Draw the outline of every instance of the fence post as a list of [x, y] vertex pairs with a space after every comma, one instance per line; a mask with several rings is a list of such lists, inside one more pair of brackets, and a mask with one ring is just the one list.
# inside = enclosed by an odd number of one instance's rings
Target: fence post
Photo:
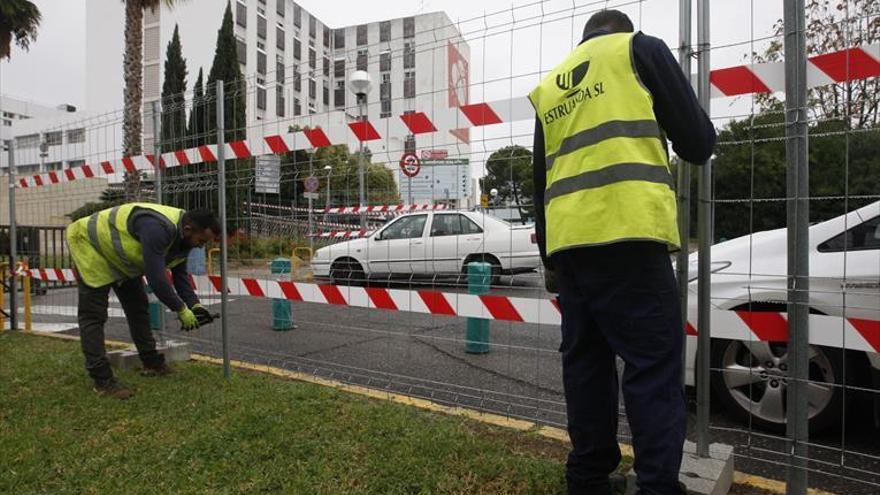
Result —
[[[151, 106], [152, 110], [153, 128], [153, 163], [155, 179], [156, 202], [163, 205], [163, 171], [161, 159], [161, 148], [160, 144], [161, 130], [159, 107], [158, 101], [154, 101]], [[164, 340], [165, 320], [165, 311], [163, 305], [157, 300], [150, 300], [150, 314], [155, 316], [159, 332], [159, 337], [160, 343]]]
[[9, 268], [12, 272], [9, 277], [9, 294], [10, 310], [9, 314], [10, 324], [10, 330], [17, 330], [17, 305], [16, 278], [14, 274], [14, 269], [16, 265], [17, 253], [16, 219], [15, 210], [15, 173], [14, 144], [13, 140], [7, 140], [8, 160], [8, 184], [9, 206], [9, 239], [10, 253]]
[[[713, 234], [712, 201], [712, 161], [711, 157], [701, 169], [698, 179], [698, 241], [699, 245], [698, 262], [698, 337], [696, 377], [697, 387], [697, 418], [696, 422], [697, 454], [701, 457], [709, 457], [710, 373], [711, 336], [710, 308], [711, 288], [711, 247]], [[709, 0], [698, 0], [697, 6], [698, 68], [698, 97], [705, 112], [711, 116], [710, 73], [710, 21]]]
[[222, 350], [224, 375], [227, 379], [231, 376], [229, 340], [228, 329], [228, 290], [227, 267], [227, 225], [226, 202], [225, 129], [224, 102], [224, 80], [216, 80], [217, 148], [218, 170], [218, 204], [221, 228], [220, 249], [221, 302], [221, 320]]
[[807, 493], [808, 419], [807, 385], [809, 360], [809, 230], [809, 173], [807, 141], [808, 135], [806, 108], [806, 57], [804, 0], [784, 0], [785, 116], [787, 204], [787, 229], [788, 331], [789, 335], [788, 350], [791, 379], [787, 392], [787, 432], [789, 455], [786, 491], [788, 495], [802, 495]]
[[[688, 316], [689, 287], [689, 247], [690, 225], [690, 201], [691, 169], [690, 164], [679, 158], [677, 174], [677, 189], [679, 232], [681, 246], [677, 258], [677, 274], [681, 308], [681, 315], [683, 326], [682, 330], [686, 344], [682, 351], [682, 370], [683, 378], [687, 371], [687, 353], [686, 349]], [[679, 0], [679, 19], [680, 27], [679, 62], [683, 72], [689, 81], [691, 76], [692, 36], [692, 0]]]

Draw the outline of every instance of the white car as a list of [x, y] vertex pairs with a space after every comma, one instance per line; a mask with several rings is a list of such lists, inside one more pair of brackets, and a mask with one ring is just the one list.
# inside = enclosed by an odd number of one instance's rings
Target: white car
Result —
[[533, 225], [513, 225], [485, 213], [465, 211], [407, 213], [391, 221], [367, 237], [334, 244], [317, 250], [311, 263], [315, 277], [331, 277], [336, 282], [355, 281], [377, 276], [409, 276], [413, 277], [455, 275], [466, 273], [467, 264], [473, 261], [484, 261], [492, 265], [492, 284], [497, 283], [500, 275], [536, 271], [541, 263]]
[[[880, 201], [835, 218], [809, 227], [809, 301], [811, 314], [835, 317], [841, 323], [829, 326], [813, 325], [812, 320], [828, 321], [820, 317], [811, 319], [812, 332], [826, 332], [818, 339], [830, 342], [842, 340], [844, 322], [840, 317], [871, 322], [880, 321]], [[768, 313], [786, 313], [787, 295], [787, 238], [785, 228], [755, 233], [712, 246], [711, 302], [713, 311], [726, 310], [767, 313], [750, 320], [757, 330], [773, 331], [767, 326], [784, 327], [784, 318]], [[785, 397], [788, 371], [787, 344], [713, 338], [711, 351], [712, 387], [715, 396], [725, 409], [745, 419], [750, 414], [753, 423], [767, 429], [780, 430], [784, 428], [786, 415]], [[868, 351], [842, 350], [840, 345], [828, 346], [811, 345], [808, 395], [811, 428], [819, 429], [839, 422], [845, 401], [858, 394], [843, 390], [844, 376], [846, 386], [880, 390], [880, 354]], [[697, 291], [696, 271], [697, 255], [690, 256], [689, 320], [696, 325]], [[692, 386], [695, 382], [694, 371], [697, 337], [689, 336], [687, 345], [688, 363], [687, 383]], [[712, 336], [731, 335], [731, 328], [720, 328], [713, 317]], [[731, 327], [738, 320], [720, 318]], [[880, 403], [874, 391], [875, 412]], [[810, 341], [817, 341], [817, 334], [813, 333]]]

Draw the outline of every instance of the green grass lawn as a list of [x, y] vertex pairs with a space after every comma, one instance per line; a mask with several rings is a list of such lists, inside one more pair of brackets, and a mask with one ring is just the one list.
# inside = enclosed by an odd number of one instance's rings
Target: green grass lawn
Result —
[[105, 398], [93, 392], [84, 371], [78, 343], [8, 332], [0, 334], [0, 494], [52, 493], [262, 493], [329, 494], [360, 493], [389, 494], [433, 493], [551, 494], [564, 492], [563, 466], [567, 446], [534, 434], [487, 426], [461, 418], [431, 413], [401, 405], [346, 394], [330, 388], [239, 371], [231, 380], [224, 380], [219, 366], [189, 362], [177, 366], [178, 373], [168, 378], [143, 378], [132, 372], [121, 372], [121, 378], [137, 395], [126, 402]]

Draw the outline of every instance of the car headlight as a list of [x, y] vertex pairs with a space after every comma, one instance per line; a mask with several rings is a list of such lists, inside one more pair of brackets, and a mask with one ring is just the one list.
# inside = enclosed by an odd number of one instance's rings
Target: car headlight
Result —
[[[732, 265], [732, 262], [728, 261], [716, 261], [710, 263], [710, 273], [716, 273], [726, 269]], [[688, 282], [692, 282], [698, 278], [698, 260], [692, 260], [689, 262], [688, 277]]]

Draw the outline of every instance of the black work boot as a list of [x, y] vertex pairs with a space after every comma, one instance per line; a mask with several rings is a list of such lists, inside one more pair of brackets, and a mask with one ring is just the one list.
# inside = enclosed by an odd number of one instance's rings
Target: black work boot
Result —
[[94, 390], [106, 396], [122, 400], [126, 400], [134, 395], [132, 391], [119, 382], [114, 376], [108, 379], [95, 380]]
[[144, 364], [141, 372], [141, 376], [148, 377], [162, 377], [167, 376], [175, 372], [174, 370], [163, 361], [155, 363]]

